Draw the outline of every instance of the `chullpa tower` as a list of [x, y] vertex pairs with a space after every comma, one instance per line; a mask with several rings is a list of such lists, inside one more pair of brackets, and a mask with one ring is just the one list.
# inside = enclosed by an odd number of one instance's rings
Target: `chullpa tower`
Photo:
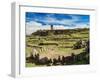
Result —
[[51, 25], [51, 30], [53, 30], [53, 25]]
[[53, 36], [53, 25], [50, 25], [50, 31], [48, 31], [48, 34], [52, 36]]

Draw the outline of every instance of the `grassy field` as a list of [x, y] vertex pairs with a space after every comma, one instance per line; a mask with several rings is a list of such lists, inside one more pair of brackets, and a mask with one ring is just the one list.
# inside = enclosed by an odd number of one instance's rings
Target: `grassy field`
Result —
[[[72, 29], [74, 30], [69, 30], [69, 33], [61, 34], [55, 34], [57, 35], [53, 34], [49, 34], [45, 36], [35, 35], [33, 34], [29, 36], [26, 36], [26, 57], [30, 56], [31, 54], [35, 54], [39, 53], [40, 54], [40, 58], [42, 58], [46, 56], [47, 57], [51, 59], [56, 58], [58, 58], [58, 56], [69, 56], [73, 53], [75, 54], [79, 54], [84, 51], [85, 48], [84, 47], [79, 49], [73, 49], [73, 45], [77, 43], [76, 42], [80, 40], [85, 41], [89, 40], [89, 29], [81, 30], [83, 29], [79, 30], [81, 29], [76, 30]], [[37, 65], [30, 63], [26, 63], [26, 67], [32, 67], [37, 66]], [[33, 51], [34, 50], [36, 51]]]

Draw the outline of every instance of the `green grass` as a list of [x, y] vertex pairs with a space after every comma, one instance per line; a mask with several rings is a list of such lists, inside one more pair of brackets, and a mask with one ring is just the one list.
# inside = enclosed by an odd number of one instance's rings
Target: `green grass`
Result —
[[[85, 49], [83, 48], [75, 50], [72, 49], [73, 45], [79, 40], [81, 39], [82, 40], [88, 40], [89, 38], [89, 30], [86, 30], [82, 31], [81, 29], [81, 31], [73, 33], [69, 34], [71, 35], [67, 34], [63, 34], [55, 35], [49, 36], [51, 35], [45, 36], [40, 36], [36, 35], [38, 36], [33, 35], [29, 36], [26, 37], [26, 45], [27, 43], [26, 48], [26, 56], [30, 54], [31, 52], [32, 54], [32, 46], [38, 46], [43, 48], [43, 50], [42, 52], [39, 48], [37, 49], [36, 47], [36, 49], [40, 54], [40, 56], [44, 56], [44, 55], [48, 57], [52, 57], [53, 55], [54, 53], [54, 57], [60, 55], [71, 55], [71, 53], [79, 54], [80, 53]], [[40, 43], [57, 43], [58, 45], [59, 46], [49, 45], [40, 45], [42, 46], [38, 45]], [[35, 65], [35, 64], [30, 63], [26, 63], [26, 67], [36, 66]], [[85, 62], [77, 62], [77, 64], [80, 64]], [[30, 46], [27, 46], [28, 45]], [[52, 56], [51, 55], [52, 53]]]
[[33, 63], [26, 63], [26, 67], [32, 67], [37, 66]]
[[[26, 65], [24, 66], [29, 67], [35, 67], [37, 66], [33, 63], [26, 63]], [[38, 67], [45, 66], [47, 65], [38, 65]]]

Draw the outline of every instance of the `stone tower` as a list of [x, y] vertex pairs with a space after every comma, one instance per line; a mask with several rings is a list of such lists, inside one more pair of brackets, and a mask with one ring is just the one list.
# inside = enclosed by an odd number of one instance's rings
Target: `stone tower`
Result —
[[51, 30], [53, 30], [53, 25], [51, 25]]

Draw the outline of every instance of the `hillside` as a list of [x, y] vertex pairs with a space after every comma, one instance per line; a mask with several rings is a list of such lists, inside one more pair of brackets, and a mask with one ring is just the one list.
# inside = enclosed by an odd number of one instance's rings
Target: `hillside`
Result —
[[62, 30], [64, 29], [60, 30], [62, 29], [58, 30], [39, 30], [33, 33], [29, 36], [26, 36], [26, 57], [28, 57], [32, 54], [38, 54], [40, 55], [40, 59], [44, 57], [46, 57], [50, 59], [58, 58], [58, 56], [71, 56], [73, 52], [76, 56], [77, 55], [81, 53], [85, 50], [85, 46], [81, 47], [78, 48], [78, 49], [74, 49], [74, 47], [76, 48], [76, 43], [80, 41], [81, 41], [82, 46], [83, 44], [84, 43], [89, 40], [89, 29], [87, 28], [79, 29], [79, 28], [77, 29], [66, 29]]

